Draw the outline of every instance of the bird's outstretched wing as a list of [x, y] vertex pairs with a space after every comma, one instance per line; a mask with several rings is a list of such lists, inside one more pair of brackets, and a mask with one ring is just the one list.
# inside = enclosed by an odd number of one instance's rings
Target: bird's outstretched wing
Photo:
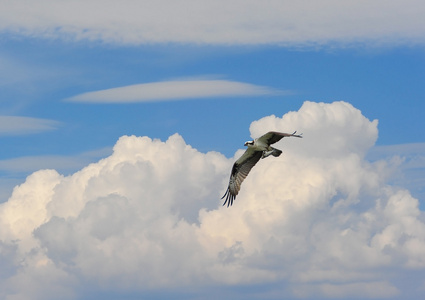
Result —
[[296, 130], [295, 132], [291, 134], [278, 132], [272, 131], [271, 131], [258, 138], [258, 140], [265, 143], [269, 145], [273, 144], [281, 140], [282, 138], [287, 137], [297, 137], [302, 138], [302, 134], [298, 135], [296, 134]]
[[240, 189], [242, 183], [256, 163], [259, 161], [262, 155], [262, 151], [256, 151], [248, 148], [242, 156], [234, 163], [231, 174], [228, 187], [225, 194], [221, 199], [225, 198], [225, 203], [224, 201], [223, 207], [227, 202], [227, 206], [232, 205], [234, 200]]

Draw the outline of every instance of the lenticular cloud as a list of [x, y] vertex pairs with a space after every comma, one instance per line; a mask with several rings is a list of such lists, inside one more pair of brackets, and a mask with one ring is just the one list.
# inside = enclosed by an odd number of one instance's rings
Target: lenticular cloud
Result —
[[323, 103], [306, 102], [299, 111], [287, 113], [283, 117], [269, 116], [251, 123], [251, 135], [256, 137], [270, 130], [285, 131], [298, 130], [304, 133], [304, 139], [285, 139], [276, 146], [285, 152], [278, 158], [261, 160], [246, 179], [233, 207], [222, 207], [219, 198], [225, 189], [233, 160], [215, 152], [201, 153], [187, 144], [177, 133], [164, 142], [146, 137], [124, 136], [117, 141], [112, 155], [88, 166], [70, 176], [63, 176], [52, 170], [41, 170], [30, 175], [22, 185], [16, 187], [8, 201], [0, 205], [0, 299], [58, 299], [88, 299], [87, 294], [94, 295], [107, 293], [141, 295], [154, 294], [166, 290], [197, 294], [200, 288], [222, 287], [214, 295], [225, 296], [232, 286], [258, 286], [255, 294], [251, 288], [244, 297], [264, 299], [349, 297], [378, 298], [420, 294], [424, 283], [414, 277], [425, 270], [425, 228], [417, 202], [407, 190], [387, 184], [388, 172], [394, 167], [383, 161], [371, 163], [363, 158], [378, 136], [377, 121], [370, 121], [351, 105], [345, 102]]

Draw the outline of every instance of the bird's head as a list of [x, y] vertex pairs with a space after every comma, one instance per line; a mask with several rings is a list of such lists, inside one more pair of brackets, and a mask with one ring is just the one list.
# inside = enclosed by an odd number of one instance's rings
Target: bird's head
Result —
[[250, 146], [254, 145], [254, 141], [246, 141], [244, 145], [245, 146]]

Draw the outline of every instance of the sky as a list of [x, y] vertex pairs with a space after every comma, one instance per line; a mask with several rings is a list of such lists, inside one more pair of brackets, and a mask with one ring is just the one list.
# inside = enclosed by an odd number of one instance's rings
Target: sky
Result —
[[[370, 1], [307, 0], [295, 1], [173, 1], [167, 0], [145, 1], [72, 1], [44, 0], [36, 1], [0, 1], [0, 255], [0, 300], [77, 299], [332, 299], [414, 299], [425, 293], [425, 61], [425, 4], [420, 0]], [[274, 146], [283, 150], [283, 155], [260, 160], [247, 177], [232, 207], [223, 207], [221, 198], [226, 189], [232, 165], [244, 150], [244, 142], [272, 130], [303, 133], [303, 139], [285, 138]]]

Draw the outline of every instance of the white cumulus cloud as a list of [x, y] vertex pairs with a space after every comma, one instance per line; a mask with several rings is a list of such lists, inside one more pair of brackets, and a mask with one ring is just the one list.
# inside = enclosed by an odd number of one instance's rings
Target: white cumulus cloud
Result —
[[139, 1], [125, 0], [118, 2], [110, 0], [83, 0], [73, 1], [39, 0], [36, 5], [27, 0], [3, 0], [0, 5], [0, 32], [36, 37], [99, 41], [121, 44], [143, 44], [175, 42], [180, 43], [211, 44], [271, 44], [288, 45], [347, 44], [359, 42], [371, 42], [379, 44], [423, 43], [425, 30], [425, 6], [422, 0], [395, 0], [391, 1], [379, 0], [370, 1], [362, 0], [329, 0], [269, 1], [241, 0], [232, 1], [212, 0], [195, 1], [191, 0], [176, 1], [166, 0], [157, 0]]
[[304, 132], [304, 139], [285, 138], [275, 146], [284, 150], [280, 157], [261, 160], [244, 182], [234, 205], [229, 208], [221, 206], [220, 196], [224, 193], [233, 161], [242, 152], [237, 150], [234, 158], [229, 159], [216, 152], [201, 153], [187, 144], [180, 135], [174, 134], [166, 142], [145, 137], [123, 136], [117, 141], [112, 155], [92, 164], [69, 176], [63, 176], [52, 170], [41, 170], [30, 175], [23, 184], [15, 188], [8, 201], [0, 205], [0, 299], [58, 299], [88, 299], [87, 295], [126, 294], [154, 297], [165, 291], [173, 291], [176, 298], [189, 295], [206, 298], [226, 297], [237, 294], [241, 299], [348, 298], [375, 298], [421, 296], [425, 266], [425, 226], [418, 202], [406, 189], [388, 184], [388, 171], [394, 167], [384, 160], [371, 163], [364, 159], [365, 154], [378, 138], [377, 121], [370, 121], [357, 109], [345, 102], [323, 103], [306, 102], [299, 111], [288, 113], [281, 117], [269, 116], [252, 123], [250, 130], [254, 138], [269, 130]]
[[272, 95], [281, 94], [284, 92], [270, 88], [246, 83], [224, 80], [178, 80], [158, 82], [139, 84], [85, 93], [66, 99], [69, 101], [82, 102], [105, 103], [143, 102], [185, 99], [190, 99], [214, 97], [256, 96], [263, 95]]

